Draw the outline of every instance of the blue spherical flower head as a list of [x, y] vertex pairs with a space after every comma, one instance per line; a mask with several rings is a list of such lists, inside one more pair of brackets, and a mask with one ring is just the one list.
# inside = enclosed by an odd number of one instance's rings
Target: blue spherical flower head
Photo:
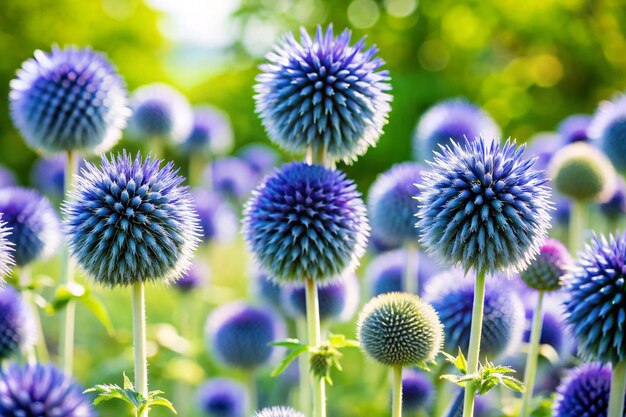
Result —
[[246, 390], [241, 384], [234, 380], [226, 378], [215, 378], [204, 383], [199, 389], [197, 393], [198, 402], [200, 410], [209, 417], [245, 417], [245, 406]]
[[35, 341], [35, 327], [31, 311], [18, 292], [9, 286], [0, 290], [0, 361], [7, 359], [25, 351], [29, 347], [33, 345]]
[[416, 184], [420, 184], [423, 167], [415, 163], [405, 162], [394, 166], [389, 170], [378, 176], [370, 189], [368, 199], [368, 208], [372, 229], [372, 233], [378, 239], [390, 246], [397, 246], [407, 243], [416, 243], [419, 239], [419, 233], [415, 226], [415, 217], [416, 209], [414, 200]]
[[[474, 281], [468, 277], [464, 277], [462, 271], [452, 270], [433, 277], [426, 289], [425, 299], [430, 302], [438, 312], [445, 331], [445, 341], [444, 350], [451, 354], [457, 354], [459, 347], [467, 356], [471, 330], [472, 312], [474, 293]], [[521, 342], [525, 326], [525, 310], [522, 301], [510, 288], [494, 280], [490, 280], [486, 283], [481, 343], [480, 348], [481, 358], [492, 359], [514, 352]]]
[[305, 417], [303, 414], [291, 408], [287, 407], [273, 407], [269, 408], [266, 408], [257, 412], [254, 417]]
[[257, 184], [258, 176], [252, 169], [248, 163], [241, 159], [236, 157], [225, 157], [214, 161], [207, 165], [207, 169], [211, 171], [205, 175], [212, 184], [215, 190], [227, 197], [236, 200], [241, 200], [246, 199]]
[[[59, 153], [51, 156], [41, 158], [35, 162], [32, 168], [30, 178], [33, 186], [45, 195], [55, 201], [59, 201], [63, 200], [65, 191], [65, 172], [67, 164], [67, 153]], [[84, 160], [79, 161], [79, 170], [84, 167]]]
[[606, 201], [599, 204], [600, 211], [609, 221], [616, 222], [626, 213], [626, 185], [622, 177], [618, 177], [615, 189], [611, 197]]
[[161, 281], [173, 281], [182, 275], [190, 266], [193, 253], [199, 242], [199, 226], [192, 200], [187, 187], [181, 185], [184, 179], [179, 177], [171, 162], [161, 168], [161, 161], [149, 156], [143, 160], [139, 153], [134, 159], [125, 152], [116, 156], [102, 157], [100, 168], [88, 162], [81, 175], [76, 180], [76, 185], [64, 207], [66, 218], [66, 230], [71, 251], [81, 267], [97, 282], [105, 286], [127, 286], [138, 282]]
[[558, 133], [561, 137], [564, 143], [587, 142], [590, 140], [589, 135], [589, 128], [593, 119], [592, 116], [584, 114], [576, 114], [566, 118], [558, 125], [557, 130]]
[[607, 239], [603, 237], [596, 237], [586, 246], [565, 278], [566, 299], [565, 304], [566, 320], [577, 339], [582, 356], [589, 359], [615, 363], [626, 360], [626, 328], [623, 324], [626, 319], [626, 252], [626, 235], [618, 234]]
[[602, 365], [598, 363], [589, 363], [577, 367], [571, 370], [558, 387], [553, 409], [553, 417], [579, 417], [583, 416], [606, 417], [608, 408], [611, 380], [611, 367]]
[[276, 283], [262, 267], [261, 269], [258, 265], [254, 265], [254, 270], [250, 273], [253, 275], [251, 292], [262, 302], [278, 310], [282, 310], [283, 305], [281, 300], [282, 294], [281, 286]]
[[191, 192], [193, 198], [195, 202], [195, 208], [200, 224], [202, 241], [206, 243], [211, 241], [226, 242], [231, 241], [237, 234], [239, 226], [239, 220], [232, 207], [228, 202], [217, 193], [203, 188], [194, 188]]
[[134, 93], [131, 100], [132, 116], [129, 121], [129, 129], [134, 137], [145, 140], [155, 139], [170, 140], [177, 143], [183, 142], [190, 134], [193, 124], [193, 111], [185, 96], [169, 85], [158, 83], [141, 86]]
[[[553, 347], [556, 352], [561, 353], [568, 344], [566, 342], [566, 336], [564, 324], [564, 320], [561, 314], [553, 309], [546, 309], [543, 315], [542, 328], [540, 339], [540, 345], [549, 345]], [[528, 324], [533, 320], [532, 319], [536, 305], [526, 309], [525, 315]], [[531, 334], [530, 326], [525, 329], [523, 340], [525, 343], [529, 343]]]
[[61, 231], [60, 222], [55, 210], [47, 199], [34, 190], [16, 187], [0, 189], [0, 211], [3, 220], [11, 231], [7, 238], [13, 245], [13, 257], [17, 266], [25, 266], [38, 259], [44, 259], [54, 254], [61, 241]]
[[[318, 288], [319, 313], [321, 321], [330, 320], [338, 322], [344, 322], [350, 320], [354, 315], [358, 306], [359, 300], [359, 284], [358, 279], [354, 273], [350, 273], [332, 282]], [[292, 317], [306, 317], [306, 299], [305, 288], [301, 286], [285, 286], [282, 291], [281, 300], [285, 311]]]
[[436, 154], [430, 171], [423, 172], [419, 198], [418, 227], [422, 234], [421, 241], [428, 251], [442, 258], [447, 264], [489, 273], [505, 270], [522, 270], [538, 252], [550, 226], [550, 209], [549, 192], [542, 173], [532, 170], [534, 161], [523, 158], [524, 146], [517, 148], [515, 142], [507, 141], [504, 146], [481, 138], [462, 147], [455, 143]]
[[12, 171], [5, 167], [0, 166], [0, 188], [7, 188], [5, 187], [15, 186], [17, 183], [15, 176]]
[[280, 158], [277, 152], [271, 147], [261, 144], [251, 144], [243, 147], [237, 152], [238, 157], [246, 161], [257, 175], [264, 175], [272, 170], [278, 163]]
[[524, 155], [529, 158], [537, 158], [533, 168], [538, 171], [546, 171], [553, 156], [556, 152], [564, 146], [563, 138], [557, 134], [549, 132], [541, 132], [531, 137], [527, 142], [527, 146]]
[[520, 276], [524, 283], [531, 288], [541, 291], [551, 292], [560, 289], [562, 285], [562, 280], [567, 271], [568, 267], [572, 260], [568, 250], [562, 243], [555, 239], [547, 238], [541, 246], [539, 254], [529, 264], [524, 270], [520, 271]]
[[[14, 249], [14, 245], [9, 238], [11, 230], [6, 223], [1, 220], [0, 221], [0, 289], [4, 281], [3, 279], [10, 271], [14, 264], [13, 253]], [[0, 219], [2, 218], [1, 212], [0, 214]]]
[[472, 142], [482, 136], [491, 140], [498, 140], [501, 133], [499, 128], [493, 119], [485, 112], [475, 105], [459, 98], [441, 101], [426, 111], [421, 117], [416, 126], [413, 142], [416, 160], [429, 160], [433, 157], [433, 153], [439, 151], [441, 145], [448, 145], [452, 141], [462, 144], [468, 141]]
[[204, 286], [210, 277], [210, 272], [207, 265], [202, 264], [198, 262], [193, 262], [190, 268], [175, 281], [173, 286], [183, 293], [189, 293]]
[[262, 185], [255, 191], [245, 207], [244, 220], [244, 235], [257, 260], [277, 282], [303, 282], [310, 278], [320, 283], [354, 270], [365, 251], [369, 231], [364, 204], [353, 182], [338, 170], [302, 163], [292, 163], [284, 166], [266, 179]]
[[234, 143], [233, 132], [228, 115], [221, 110], [212, 106], [204, 105], [205, 106], [196, 107], [193, 112], [193, 125], [191, 131], [181, 146], [184, 152], [190, 154], [199, 152], [208, 156], [225, 154], [231, 151]]
[[433, 399], [435, 392], [434, 386], [429, 377], [423, 372], [411, 369], [407, 369], [403, 371], [402, 380], [402, 403], [403, 411], [410, 413], [429, 407]]
[[94, 152], [111, 147], [121, 138], [121, 131], [126, 125], [130, 112], [126, 105], [126, 89], [124, 83], [112, 65], [103, 54], [95, 52], [89, 48], [70, 47], [63, 49], [54, 46], [50, 52], [35, 51], [34, 58], [27, 60], [17, 72], [17, 78], [11, 81], [10, 104], [13, 122], [30, 147], [48, 153], [75, 150]]
[[590, 138], [598, 142], [599, 146], [609, 158], [616, 169], [623, 173], [626, 169], [626, 95], [621, 95], [613, 100], [601, 103], [593, 117], [589, 130], [589, 134]]
[[220, 307], [209, 316], [206, 324], [207, 338], [211, 351], [220, 365], [246, 369], [252, 369], [273, 364], [278, 358], [280, 350], [268, 344], [286, 338], [286, 330], [283, 320], [271, 308], [250, 306], [242, 302], [233, 302]]
[[304, 152], [308, 146], [327, 149], [330, 158], [350, 162], [366, 152], [369, 146], [375, 145], [387, 121], [391, 98], [387, 91], [391, 89], [388, 72], [379, 70], [385, 62], [376, 56], [377, 50], [374, 46], [366, 50], [363, 38], [356, 45], [350, 46], [350, 33], [347, 29], [339, 37], [334, 36], [332, 26], [328, 27], [325, 34], [319, 25], [314, 40], [302, 28], [300, 44], [290, 32], [267, 58], [269, 62], [260, 66], [262, 72], [257, 78], [256, 108], [271, 139], [286, 149], [295, 152]]
[[0, 415], [4, 417], [95, 417], [96, 414], [91, 405], [91, 400], [82, 393], [83, 389], [70, 377], [65, 375], [61, 371], [50, 365], [31, 364], [23, 365], [13, 363], [0, 369]]

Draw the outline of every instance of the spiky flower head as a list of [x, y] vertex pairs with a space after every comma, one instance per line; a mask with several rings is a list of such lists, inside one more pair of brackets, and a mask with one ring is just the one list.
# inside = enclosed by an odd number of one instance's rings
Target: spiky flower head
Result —
[[603, 366], [601, 363], [589, 363], [578, 366], [570, 371], [558, 387], [553, 407], [553, 417], [580, 417], [585, 416], [602, 417], [606, 417], [608, 408], [611, 380], [611, 366]]
[[5, 167], [1, 166], [0, 167], [0, 188], [3, 188], [16, 185], [17, 183], [15, 176], [11, 170]]
[[305, 417], [303, 414], [291, 408], [287, 407], [273, 407], [269, 408], [266, 408], [257, 412], [254, 417]]
[[[425, 298], [438, 312], [445, 331], [445, 341], [444, 350], [451, 354], [457, 354], [459, 347], [466, 356], [470, 339], [473, 301], [474, 297], [474, 280], [464, 276], [461, 270], [452, 270], [433, 277], [425, 291]], [[486, 283], [481, 343], [480, 348], [481, 358], [493, 359], [514, 351], [521, 343], [525, 326], [525, 311], [523, 303], [514, 291], [496, 279], [505, 280], [502, 276], [490, 281]]]
[[245, 387], [236, 381], [228, 378], [215, 378], [205, 382], [198, 390], [197, 395], [197, 400], [201, 411], [206, 415], [210, 417], [245, 417], [245, 406], [246, 392]]
[[184, 273], [174, 282], [174, 286], [182, 293], [189, 293], [202, 287], [206, 284], [210, 277], [210, 271], [208, 266], [197, 261], [196, 261], [191, 264], [189, 269]]
[[38, 259], [45, 259], [54, 254], [61, 241], [61, 228], [59, 219], [55, 210], [47, 199], [34, 190], [18, 187], [9, 187], [0, 190], [0, 211], [3, 220], [11, 231], [6, 237], [13, 245], [13, 258], [18, 266], [25, 266]]
[[256, 108], [271, 139], [289, 151], [304, 152], [308, 146], [327, 149], [330, 158], [350, 162], [366, 152], [369, 147], [375, 145], [381, 134], [389, 113], [391, 97], [387, 92], [391, 89], [388, 72], [379, 70], [385, 62], [376, 56], [378, 50], [374, 47], [365, 50], [364, 38], [351, 47], [350, 42], [350, 33], [347, 29], [339, 37], [334, 37], [332, 25], [324, 32], [320, 25], [313, 40], [302, 27], [300, 44], [290, 32], [276, 48], [266, 56], [269, 62], [260, 66], [262, 73], [257, 76], [256, 95]]
[[430, 170], [423, 173], [420, 187], [418, 221], [417, 226], [422, 232], [421, 241], [428, 251], [442, 258], [447, 264], [489, 273], [505, 270], [522, 270], [533, 256], [537, 254], [550, 226], [550, 209], [549, 192], [542, 174], [532, 169], [534, 161], [523, 158], [524, 146], [516, 147], [516, 143], [508, 141], [502, 146], [481, 138], [464, 146], [454, 143], [436, 154]]
[[173, 281], [188, 269], [195, 249], [199, 241], [199, 229], [197, 216], [187, 187], [181, 185], [184, 179], [178, 175], [171, 162], [161, 168], [161, 161], [150, 156], [143, 160], [139, 152], [135, 158], [124, 152], [115, 156], [102, 156], [100, 167], [87, 162], [86, 167], [76, 179], [76, 185], [64, 207], [66, 218], [66, 230], [71, 251], [81, 267], [97, 282], [105, 286], [127, 286], [138, 282]]
[[568, 267], [572, 260], [568, 250], [562, 243], [555, 239], [547, 238], [541, 246], [539, 253], [520, 274], [521, 279], [531, 288], [541, 291], [551, 292], [560, 289], [562, 285], [562, 279], [566, 272]]
[[123, 81], [105, 55], [88, 48], [69, 47], [62, 49], [55, 47], [48, 53], [38, 50], [34, 52], [34, 57], [24, 62], [15, 79], [10, 82], [11, 91], [9, 95], [12, 120], [30, 147], [48, 153], [63, 151], [78, 150], [90, 152], [107, 150], [121, 138], [121, 131], [126, 125], [130, 112], [126, 105], [127, 99], [127, 92]]
[[621, 172], [626, 172], [626, 95], [620, 95], [613, 100], [601, 102], [593, 117], [589, 130], [589, 135], [593, 140], [597, 141], [599, 146], [609, 158], [616, 169]]
[[259, 176], [264, 175], [271, 171], [277, 165], [280, 158], [276, 151], [272, 148], [266, 145], [253, 143], [245, 146], [237, 152], [237, 156], [247, 162], [255, 173], [257, 173]]
[[415, 215], [417, 210], [415, 206], [414, 197], [416, 193], [415, 185], [421, 183], [421, 178], [423, 167], [413, 162], [407, 162], [394, 165], [390, 170], [380, 174], [370, 189], [368, 197], [368, 208], [372, 229], [372, 234], [384, 243], [390, 246], [398, 246], [407, 243], [416, 243], [419, 239], [419, 232], [415, 225]]
[[266, 307], [254, 307], [242, 302], [232, 302], [216, 309], [207, 319], [206, 328], [207, 342], [211, 351], [221, 365], [245, 369], [252, 369], [271, 364], [277, 360], [280, 350], [268, 344], [286, 338], [286, 329], [283, 319], [271, 309]]
[[550, 176], [552, 177], [555, 189], [560, 193], [576, 201], [606, 201], [612, 194], [616, 186], [616, 173], [609, 159], [599, 150], [594, 146], [585, 142], [576, 142], [561, 149], [553, 155], [549, 168]]
[[12, 363], [0, 369], [0, 415], [4, 417], [95, 417], [96, 414], [91, 405], [91, 400], [82, 393], [83, 389], [70, 377], [51, 365], [31, 364], [23, 365]]
[[429, 407], [433, 399], [435, 392], [434, 386], [429, 377], [423, 372], [412, 369], [408, 369], [403, 372], [402, 379], [402, 404], [403, 412], [414, 413], [421, 409]]
[[0, 289], [0, 361], [5, 360], [25, 351], [29, 347], [33, 345], [35, 340], [35, 328], [32, 313], [28, 306], [24, 301], [20, 294], [11, 287], [7, 286], [8, 287]]
[[574, 114], [561, 121], [557, 127], [557, 132], [562, 138], [564, 143], [587, 142], [590, 140], [589, 135], [589, 128], [593, 118], [589, 115], [585, 114]]
[[236, 200], [243, 200], [248, 198], [251, 192], [257, 184], [258, 176], [252, 169], [248, 163], [237, 157], [225, 157], [213, 161], [207, 165], [206, 170], [205, 177], [211, 182], [214, 189], [229, 198]]
[[226, 154], [231, 151], [234, 144], [234, 138], [230, 120], [227, 114], [221, 110], [213, 106], [207, 105], [197, 107], [193, 109], [193, 121], [192, 128], [189, 134], [181, 145], [182, 150], [189, 155], [196, 153], [200, 153], [209, 156]]
[[193, 112], [191, 106], [184, 95], [174, 88], [168, 85], [160, 83], [155, 83], [142, 86], [133, 93], [131, 100], [132, 116], [129, 121], [129, 130], [134, 137], [145, 140], [154, 139], [171, 140], [177, 143], [183, 142], [190, 134], [193, 124]]
[[[359, 284], [358, 279], [354, 273], [349, 273], [323, 286], [318, 287], [319, 314], [321, 320], [330, 320], [338, 322], [344, 322], [350, 320], [354, 315], [358, 307], [359, 299]], [[304, 287], [290, 285], [283, 287], [281, 297], [282, 304], [284, 309], [287, 314], [293, 317], [306, 317], [306, 296]]]
[[244, 215], [244, 235], [251, 249], [261, 266], [267, 270], [272, 278], [278, 282], [303, 282], [310, 277], [320, 283], [354, 270], [365, 250], [369, 233], [365, 207], [353, 181], [349, 180], [341, 171], [320, 166], [301, 163], [289, 163], [266, 178], [246, 204]]
[[449, 145], [451, 140], [462, 145], [467, 141], [472, 142], [482, 136], [490, 141], [498, 141], [501, 133], [499, 128], [491, 116], [475, 105], [463, 99], [454, 98], [441, 101], [430, 108], [421, 116], [416, 127], [413, 140], [414, 154], [417, 160], [430, 160], [435, 152], [439, 152], [441, 145]]
[[600, 212], [610, 221], [617, 222], [626, 212], [626, 185], [622, 177], [618, 177], [615, 189], [611, 197], [607, 200], [599, 205]]
[[6, 223], [2, 221], [2, 215], [0, 212], [0, 289], [4, 282], [3, 278], [10, 272], [11, 268], [14, 264], [13, 253], [14, 249], [14, 245], [9, 238], [10, 234], [12, 233], [10, 228], [8, 227]]
[[[395, 292], [405, 292], [403, 279], [406, 268], [407, 258], [407, 251], [403, 249], [385, 252], [373, 258], [367, 267], [365, 274], [365, 281], [369, 287], [369, 295], [374, 296], [386, 293]], [[428, 257], [421, 253], [413, 251], [410, 254], [415, 258], [413, 262], [418, 264], [418, 268], [415, 271], [415, 279], [419, 284], [418, 288], [423, 289], [432, 276], [439, 272], [439, 267]]]
[[361, 312], [358, 322], [358, 335], [361, 347], [368, 356], [383, 365], [408, 367], [434, 361], [444, 343], [444, 330], [436, 310], [429, 304], [421, 300], [418, 296], [405, 293], [389, 293], [378, 296], [367, 303]]
[[579, 345], [580, 353], [587, 359], [616, 363], [626, 359], [626, 327], [624, 323], [626, 319], [626, 251], [626, 235], [618, 233], [607, 240], [605, 237], [595, 237], [585, 246], [585, 250], [580, 253], [574, 265], [564, 279], [566, 294], [565, 306], [566, 320], [571, 327]]
[[239, 227], [239, 221], [231, 204], [227, 201], [218, 193], [204, 188], [195, 188], [191, 190], [191, 194], [195, 203], [195, 208], [199, 221], [201, 229], [201, 239], [204, 243], [213, 241], [224, 242], [231, 241], [237, 234]]

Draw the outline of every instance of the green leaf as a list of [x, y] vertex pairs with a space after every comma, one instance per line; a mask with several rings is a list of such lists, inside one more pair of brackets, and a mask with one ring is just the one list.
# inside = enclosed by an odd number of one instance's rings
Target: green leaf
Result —
[[162, 406], [170, 410], [173, 414], [177, 414], [177, 412], [170, 401], [163, 397], [159, 396], [154, 396], [149, 399], [148, 404], [150, 406]]
[[515, 378], [508, 376], [503, 376], [502, 379], [502, 383], [507, 387], [514, 391], [521, 393], [523, 393], [527, 390], [523, 383]]
[[352, 347], [356, 348], [360, 347], [359, 342], [354, 340], [346, 339], [345, 335], [339, 334], [332, 334], [329, 338], [330, 345], [337, 348]]
[[308, 345], [304, 345], [298, 344], [298, 347], [292, 350], [283, 360], [272, 372], [271, 376], [274, 377], [280, 374], [288, 367], [290, 363], [294, 360], [301, 354], [307, 351], [310, 349]]
[[127, 390], [134, 390], [134, 386], [132, 382], [128, 377], [124, 371], [123, 373], [124, 385], [124, 389]]
[[302, 343], [297, 339], [289, 338], [291, 339], [287, 339], [280, 341], [272, 342], [269, 344], [273, 346], [284, 347], [290, 349], [295, 349], [299, 348], [303, 346], [309, 346], [307, 345]]
[[103, 326], [106, 330], [109, 336], [113, 337], [115, 334], [115, 329], [109, 314], [103, 302], [92, 294], [89, 293], [79, 298], [80, 302], [94, 315]]

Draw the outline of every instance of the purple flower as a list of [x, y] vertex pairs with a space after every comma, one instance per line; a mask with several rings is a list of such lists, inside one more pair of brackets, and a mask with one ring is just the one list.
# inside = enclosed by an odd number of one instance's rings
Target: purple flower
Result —
[[237, 200], [242, 200], [248, 197], [257, 183], [258, 177], [247, 162], [237, 157], [225, 157], [214, 161], [207, 165], [207, 169], [211, 173], [206, 173], [205, 177], [212, 182], [214, 189], [229, 198]]
[[[543, 313], [542, 329], [540, 337], [540, 345], [551, 345], [557, 353], [561, 354], [565, 351], [569, 344], [565, 340], [567, 336], [565, 329], [565, 325], [563, 315], [559, 312], [549, 308]], [[536, 303], [533, 307], [527, 307], [525, 311], [525, 315], [527, 322], [531, 322], [536, 307]], [[530, 325], [525, 330], [523, 338], [524, 343], [528, 343], [530, 339]]]
[[232, 129], [228, 115], [221, 110], [215, 107], [207, 105], [194, 108], [193, 115], [193, 125], [191, 131], [181, 146], [184, 152], [191, 154], [199, 152], [208, 156], [227, 154], [232, 149], [234, 140]]
[[583, 142], [587, 142], [590, 140], [589, 135], [589, 128], [593, 119], [592, 116], [584, 114], [576, 114], [566, 118], [558, 125], [557, 130], [559, 134], [562, 138], [564, 143]]
[[403, 412], [411, 413], [429, 407], [433, 399], [435, 393], [435, 389], [429, 377], [423, 372], [411, 369], [407, 369], [403, 371], [402, 380], [402, 389], [403, 393], [402, 400]]
[[214, 241], [223, 242], [231, 241], [236, 235], [239, 227], [239, 220], [231, 205], [218, 194], [203, 188], [194, 188], [191, 193], [195, 203], [195, 208], [200, 224], [202, 231], [202, 242], [209, 242]]
[[599, 208], [602, 214], [611, 222], [617, 222], [626, 212], [626, 185], [622, 177], [618, 177], [615, 190], [610, 198], [606, 201], [599, 204]]
[[626, 171], [626, 95], [620, 95], [613, 100], [600, 103], [600, 104], [593, 117], [589, 130], [589, 135], [593, 140], [597, 141], [599, 146], [609, 158], [616, 169], [621, 172]]
[[0, 188], [4, 188], [16, 185], [17, 181], [14, 174], [8, 168], [1, 166], [0, 167]]
[[0, 361], [8, 359], [26, 351], [26, 349], [34, 344], [36, 336], [35, 324], [32, 313], [28, 306], [19, 293], [9, 286], [5, 288], [0, 289]]
[[[67, 164], [67, 153], [59, 153], [48, 157], [42, 157], [36, 161], [32, 168], [30, 177], [32, 185], [42, 193], [55, 201], [59, 201], [63, 200], [65, 191], [65, 172]], [[80, 159], [79, 170], [85, 167], [84, 160]]]
[[246, 417], [244, 409], [246, 398], [246, 390], [242, 385], [234, 380], [226, 378], [215, 378], [205, 382], [198, 390], [197, 395], [200, 410], [209, 417]]
[[237, 156], [248, 163], [252, 169], [258, 176], [262, 176], [270, 172], [279, 162], [280, 158], [277, 152], [271, 147], [261, 144], [249, 144], [240, 149], [237, 153]]
[[183, 293], [188, 293], [204, 286], [211, 276], [207, 265], [202, 264], [196, 261], [192, 264], [190, 268], [174, 282], [174, 286]]
[[271, 279], [266, 271], [255, 264], [250, 273], [253, 277], [252, 282], [252, 292], [259, 300], [276, 309], [282, 311], [281, 293], [282, 294], [281, 288], [275, 281]]
[[542, 132], [531, 137], [528, 142], [528, 145], [524, 154], [528, 158], [537, 158], [533, 168], [538, 171], [543, 171], [547, 175], [546, 171], [554, 154], [565, 145], [562, 137], [557, 134], [549, 132]]
[[562, 280], [572, 260], [567, 248], [560, 242], [554, 239], [547, 238], [541, 246], [539, 253], [520, 274], [521, 279], [531, 288], [541, 291], [551, 292], [560, 289], [562, 285]]

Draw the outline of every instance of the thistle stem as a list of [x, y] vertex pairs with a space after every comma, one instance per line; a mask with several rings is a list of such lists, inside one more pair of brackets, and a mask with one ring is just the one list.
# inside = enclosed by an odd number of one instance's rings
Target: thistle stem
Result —
[[569, 226], [569, 248], [571, 253], [574, 254], [583, 247], [584, 237], [584, 231], [587, 225], [588, 217], [588, 203], [574, 200], [572, 205]]
[[607, 417], [622, 417], [624, 414], [626, 383], [626, 360], [624, 360], [614, 365], [612, 375], [608, 410]]
[[392, 417], [402, 417], [402, 373], [403, 369], [402, 366], [394, 366], [392, 370], [393, 374], [393, 389], [392, 412]]
[[[18, 281], [21, 292], [21, 295], [25, 304], [26, 308], [31, 310], [34, 318], [37, 313], [36, 308], [34, 305], [31, 291], [28, 288], [31, 280], [29, 267], [25, 266], [18, 270]], [[28, 363], [33, 364], [37, 362], [37, 357], [35, 349], [35, 345], [30, 345], [26, 351], [26, 356]], [[39, 343], [40, 333], [39, 335], [40, 323], [36, 330], [37, 344]], [[36, 324], [38, 324], [40, 320], [36, 320]]]
[[[306, 309], [307, 315], [308, 345], [315, 347], [321, 345], [321, 332], [319, 310], [318, 292], [316, 282], [309, 277], [306, 281]], [[310, 373], [311, 382], [313, 387], [313, 417], [326, 417], [326, 406], [325, 383], [324, 379]]]
[[244, 372], [244, 384], [246, 391], [247, 396], [246, 401], [246, 416], [251, 416], [255, 413], [257, 406], [258, 402], [257, 397], [257, 392], [256, 381], [254, 373], [251, 369]]
[[[75, 304], [71, 299], [65, 308], [60, 326], [59, 348], [60, 364], [62, 369], [66, 374], [71, 375], [73, 371], [74, 341], [75, 325]], [[74, 266], [70, 254], [69, 249], [66, 245], [61, 254], [61, 284], [68, 286], [74, 282]], [[67, 164], [65, 172], [65, 198], [69, 198], [67, 194], [71, 187], [78, 170], [78, 153], [75, 151], [68, 151], [67, 158]]]
[[531, 410], [531, 403], [536, 375], [537, 369], [541, 334], [543, 321], [543, 302], [544, 292], [539, 290], [539, 296], [536, 309], [533, 316], [533, 322], [531, 332], [531, 336], [524, 377], [524, 383], [526, 390], [523, 395], [521, 409], [519, 417], [529, 417]]
[[[485, 270], [482, 270], [477, 273], [475, 285], [472, 314], [470, 340], [467, 363], [467, 375], [476, 374], [478, 370], [479, 357], [483, 318], [485, 287]], [[473, 417], [474, 413], [474, 404], [476, 388], [473, 383], [468, 383], [465, 389], [464, 402], [463, 417]]]
[[[132, 308], [133, 330], [134, 362], [135, 388], [144, 398], [148, 398], [148, 384], [146, 334], [146, 321], [145, 298], [145, 287], [143, 282], [138, 282], [132, 285]], [[139, 417], [148, 417], [148, 411], [144, 411]]]
[[[298, 358], [299, 374], [299, 408], [306, 415], [310, 415], [311, 409], [311, 394], [310, 385], [308, 382], [309, 368], [307, 357], [301, 356]], [[300, 317], [296, 322], [298, 340], [303, 341], [307, 339], [307, 326], [306, 319]]]
[[406, 246], [406, 261], [404, 275], [404, 291], [411, 294], [418, 294], [419, 288], [419, 280], [416, 273], [419, 267], [419, 256], [415, 244], [409, 242]]

